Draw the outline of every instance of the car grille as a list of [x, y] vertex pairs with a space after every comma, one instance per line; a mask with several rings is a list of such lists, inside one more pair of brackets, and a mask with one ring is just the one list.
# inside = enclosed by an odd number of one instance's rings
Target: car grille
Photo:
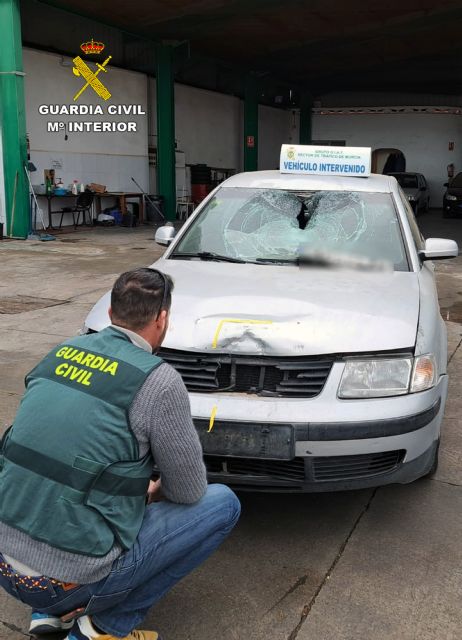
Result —
[[373, 476], [391, 471], [397, 467], [404, 457], [405, 450], [396, 450], [371, 454], [365, 454], [349, 456], [318, 457], [313, 459], [313, 477], [315, 481], [333, 481], [364, 478]]
[[215, 474], [224, 474], [236, 476], [252, 476], [262, 478], [266, 478], [271, 481], [275, 481], [293, 482], [299, 484], [303, 484], [305, 477], [305, 471], [304, 458], [295, 458], [290, 461], [281, 461], [254, 459], [210, 456], [204, 456], [204, 459], [208, 473]]
[[284, 358], [233, 356], [225, 354], [196, 353], [164, 349], [159, 351], [158, 355], [175, 368], [180, 373], [186, 386], [189, 391], [206, 392], [229, 391], [280, 397], [282, 396], [312, 398], [322, 391], [333, 364], [333, 360], [328, 358]]
[[205, 455], [204, 460], [209, 474], [220, 475], [225, 482], [227, 477], [237, 479], [243, 476], [257, 478], [270, 484], [280, 483], [301, 485], [312, 482], [346, 481], [372, 477], [395, 470], [404, 458], [405, 450], [397, 450], [385, 452], [347, 456], [295, 458], [289, 461], [282, 461], [214, 456]]

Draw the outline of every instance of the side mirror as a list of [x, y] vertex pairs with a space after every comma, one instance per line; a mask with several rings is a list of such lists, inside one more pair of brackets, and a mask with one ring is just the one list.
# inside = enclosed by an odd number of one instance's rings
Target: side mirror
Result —
[[164, 226], [160, 227], [156, 230], [155, 237], [155, 242], [160, 245], [168, 246], [174, 238], [176, 233], [175, 229], [171, 223], [168, 223]]
[[432, 238], [428, 238], [425, 243], [425, 246], [423, 250], [419, 251], [420, 260], [439, 260], [446, 259], [458, 256], [458, 246], [456, 242], [450, 239]]
[[447, 183], [446, 181], [443, 185], [444, 187], [448, 187], [449, 185], [448, 181]]

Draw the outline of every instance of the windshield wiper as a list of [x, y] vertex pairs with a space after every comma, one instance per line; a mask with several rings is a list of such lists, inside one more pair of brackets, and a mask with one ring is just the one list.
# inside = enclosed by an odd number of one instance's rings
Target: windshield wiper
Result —
[[294, 259], [272, 258], [256, 258], [256, 262], [258, 263], [267, 264], [298, 264], [298, 258]]
[[233, 263], [246, 263], [246, 261], [242, 259], [237, 258], [206, 251], [194, 253], [176, 253], [172, 254], [171, 258], [194, 258], [196, 257], [202, 260], [230, 262]]

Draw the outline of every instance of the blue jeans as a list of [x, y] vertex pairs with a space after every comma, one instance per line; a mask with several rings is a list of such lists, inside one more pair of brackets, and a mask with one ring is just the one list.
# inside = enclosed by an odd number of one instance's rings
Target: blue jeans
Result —
[[91, 615], [94, 624], [106, 633], [120, 637], [128, 635], [144, 618], [149, 608], [171, 589], [173, 585], [207, 559], [223, 541], [235, 525], [240, 515], [240, 504], [234, 493], [226, 485], [209, 485], [205, 496], [193, 505], [179, 505], [165, 501], [151, 504], [147, 507], [142, 525], [135, 544], [115, 561], [108, 576], [98, 582], [80, 586], [66, 591], [61, 587], [48, 582], [45, 589], [35, 590], [22, 587], [12, 579], [0, 575], [0, 584], [6, 591], [26, 604], [41, 612], [59, 616], [84, 606], [84, 615]]

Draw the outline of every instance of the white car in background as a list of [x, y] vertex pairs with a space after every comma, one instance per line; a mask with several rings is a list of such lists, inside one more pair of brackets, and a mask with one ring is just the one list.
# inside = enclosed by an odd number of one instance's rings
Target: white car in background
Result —
[[395, 177], [398, 183], [403, 190], [416, 216], [417, 216], [422, 212], [427, 212], [429, 208], [430, 198], [430, 194], [427, 182], [423, 174], [408, 172], [396, 172], [386, 174]]
[[[157, 229], [156, 240], [169, 248], [152, 266], [170, 275], [175, 281], [170, 327], [159, 355], [179, 371], [189, 391], [193, 418], [201, 439], [210, 480], [256, 490], [323, 491], [369, 487], [391, 483], [407, 483], [436, 470], [440, 432], [448, 386], [446, 329], [439, 312], [432, 261], [458, 255], [455, 241], [422, 238], [409, 203], [393, 177], [286, 174], [274, 170], [235, 175], [220, 185], [196, 210], [176, 236], [172, 225]], [[98, 331], [108, 324], [109, 293], [97, 303], [86, 319], [86, 331]]]

